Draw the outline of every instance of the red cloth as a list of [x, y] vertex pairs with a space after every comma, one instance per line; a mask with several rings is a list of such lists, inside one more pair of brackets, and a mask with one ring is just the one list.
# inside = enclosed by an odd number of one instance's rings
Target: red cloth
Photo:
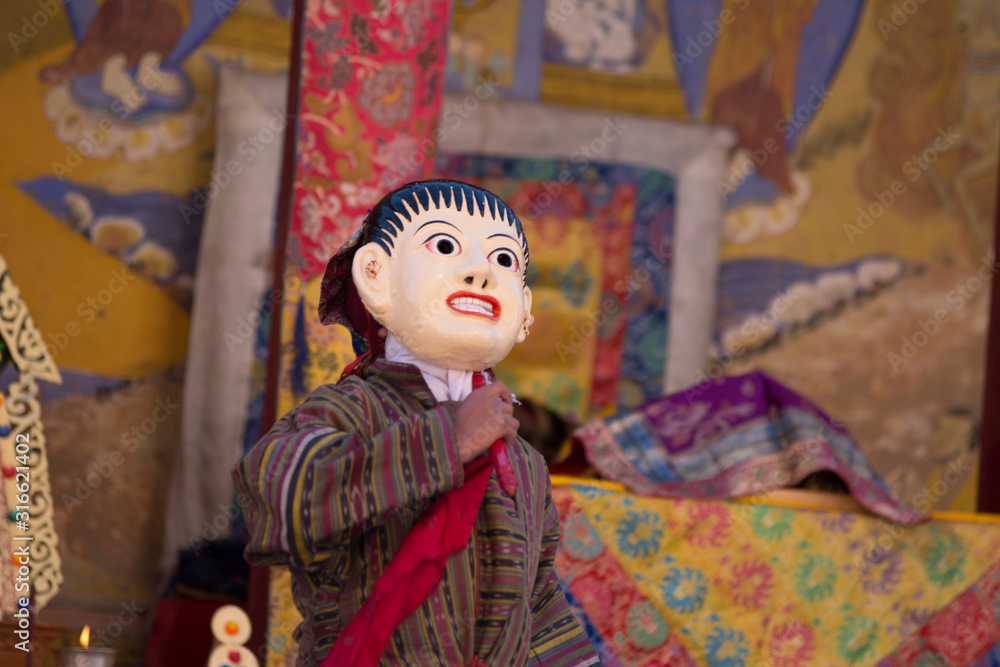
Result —
[[[501, 486], [508, 496], [515, 497], [517, 489], [517, 481], [508, 457], [505, 442], [499, 438], [491, 447], [490, 455], [494, 462]], [[485, 386], [487, 378], [486, 373], [476, 372], [472, 378], [472, 390]]]
[[487, 378], [485, 373], [481, 372], [475, 372], [472, 377], [472, 389], [475, 390], [481, 388], [487, 384]]
[[377, 358], [384, 356], [384, 339], [377, 334], [381, 326], [371, 315], [363, 303], [353, 282], [348, 285], [344, 310], [347, 319], [354, 331], [359, 333], [367, 342], [367, 349], [345, 368], [341, 376], [341, 380], [353, 374], [361, 376], [364, 370], [368, 366]]

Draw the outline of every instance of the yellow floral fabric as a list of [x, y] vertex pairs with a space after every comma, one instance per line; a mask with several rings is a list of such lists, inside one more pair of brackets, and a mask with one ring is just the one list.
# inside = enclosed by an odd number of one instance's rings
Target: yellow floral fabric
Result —
[[[613, 485], [557, 479], [554, 496], [562, 521], [562, 541], [556, 567], [608, 664], [639, 665], [663, 663], [731, 667], [754, 665], [871, 665], [885, 657], [987, 573], [992, 577], [1000, 551], [1000, 522], [979, 520], [972, 514], [961, 520], [937, 520], [906, 528], [866, 514], [751, 502], [636, 497]], [[986, 623], [977, 640], [989, 641], [997, 628]]]

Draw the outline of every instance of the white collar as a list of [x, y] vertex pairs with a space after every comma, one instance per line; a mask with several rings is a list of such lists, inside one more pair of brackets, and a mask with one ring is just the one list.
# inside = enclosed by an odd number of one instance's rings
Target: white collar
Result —
[[388, 361], [413, 365], [420, 370], [431, 392], [439, 402], [446, 401], [462, 401], [472, 392], [472, 379], [474, 371], [447, 369], [438, 366], [415, 358], [390, 332], [385, 340], [385, 357]]

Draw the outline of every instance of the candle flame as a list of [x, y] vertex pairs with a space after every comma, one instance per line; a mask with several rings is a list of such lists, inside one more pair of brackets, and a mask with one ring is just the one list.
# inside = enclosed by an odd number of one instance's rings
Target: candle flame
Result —
[[88, 648], [89, 644], [89, 640], [90, 632], [89, 625], [85, 625], [85, 626], [81, 633], [80, 638], [80, 643], [83, 648]]

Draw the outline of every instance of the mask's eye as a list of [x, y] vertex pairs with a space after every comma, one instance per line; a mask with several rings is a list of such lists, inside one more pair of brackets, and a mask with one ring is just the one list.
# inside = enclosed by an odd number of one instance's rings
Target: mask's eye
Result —
[[520, 268], [518, 260], [515, 254], [511, 251], [507, 249], [502, 248], [494, 251], [489, 255], [489, 260], [496, 265], [511, 272], [517, 272]]
[[427, 249], [436, 254], [444, 256], [455, 256], [461, 253], [461, 247], [454, 238], [447, 234], [441, 233], [433, 235], [424, 245]]

